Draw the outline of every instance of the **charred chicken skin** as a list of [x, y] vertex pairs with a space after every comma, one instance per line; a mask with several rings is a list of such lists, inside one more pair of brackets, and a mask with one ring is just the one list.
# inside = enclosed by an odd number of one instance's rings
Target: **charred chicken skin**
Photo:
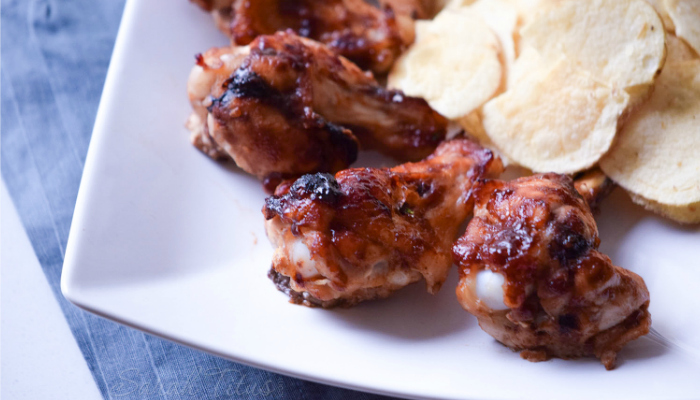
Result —
[[422, 162], [405, 164], [389, 169], [358, 168], [341, 171], [334, 176], [327, 174], [305, 175], [292, 184], [279, 185], [275, 194], [267, 199], [263, 211], [266, 221], [266, 231], [275, 249], [270, 276], [280, 289], [290, 295], [291, 302], [311, 306], [351, 306], [361, 301], [382, 298], [407, 285], [425, 278], [429, 293], [437, 292], [445, 280], [452, 263], [450, 249], [460, 226], [471, 212], [473, 203], [471, 193], [472, 184], [477, 178], [498, 176], [502, 171], [502, 163], [491, 152], [468, 140], [457, 139], [442, 143], [433, 154]]
[[282, 180], [318, 171], [334, 172], [347, 167], [356, 159], [359, 144], [356, 138], [349, 130], [331, 123], [312, 111], [305, 101], [303, 91], [279, 93], [245, 64], [252, 54], [248, 47], [214, 48], [200, 56], [187, 84], [193, 111], [186, 125], [192, 132], [192, 143], [204, 153], [217, 160], [232, 158], [239, 167], [261, 180], [269, 192]]
[[[196, 2], [206, 10], [212, 11], [219, 29], [229, 36], [235, 45], [247, 45], [260, 35], [267, 35], [290, 29], [300, 35], [326, 44], [330, 50], [349, 59], [362, 68], [380, 74], [388, 72], [395, 60], [414, 39], [413, 20], [407, 15], [395, 13], [391, 6], [379, 8], [360, 0], [266, 0], [204, 1], [200, 0]], [[423, 12], [424, 6], [415, 1], [409, 5], [405, 5], [400, 8], [407, 11], [414, 8]]]
[[458, 300], [465, 309], [476, 316], [481, 327], [498, 341], [515, 350], [522, 350], [521, 356], [532, 361], [541, 361], [550, 357], [571, 358], [594, 355], [609, 369], [613, 368], [617, 354], [626, 343], [648, 333], [651, 321], [648, 309], [649, 293], [641, 277], [612, 263], [609, 258], [597, 250], [599, 243], [597, 227], [587, 204], [575, 189], [571, 178], [562, 175], [547, 174], [528, 177], [509, 182], [483, 180], [475, 189], [475, 210], [466, 232], [453, 246], [454, 259], [460, 269], [460, 280], [457, 289]]
[[277, 183], [281, 180], [315, 172], [335, 172], [348, 166], [356, 159], [359, 142], [365, 148], [373, 148], [401, 159], [417, 160], [429, 155], [446, 136], [447, 120], [432, 110], [423, 99], [408, 97], [401, 92], [382, 88], [372, 77], [344, 58], [337, 56], [322, 44], [298, 36], [288, 31], [256, 38], [249, 46], [212, 49], [200, 57], [190, 77], [188, 89], [194, 112], [188, 125], [193, 134], [193, 143], [215, 158], [225, 153], [231, 156], [239, 167], [261, 179]]

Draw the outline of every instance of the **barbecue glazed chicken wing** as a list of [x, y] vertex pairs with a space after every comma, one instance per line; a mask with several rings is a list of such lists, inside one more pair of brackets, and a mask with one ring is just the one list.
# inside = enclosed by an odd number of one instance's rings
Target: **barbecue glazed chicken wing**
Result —
[[615, 186], [614, 182], [608, 177], [603, 172], [598, 166], [579, 173], [573, 176], [574, 186], [581, 196], [585, 199], [591, 210], [595, 213], [599, 211], [600, 204], [613, 190]]
[[187, 127], [193, 132], [192, 143], [214, 159], [221, 159], [228, 154], [239, 167], [266, 183], [270, 191], [282, 180], [314, 172], [334, 172], [347, 167], [356, 160], [359, 143], [357, 139], [349, 130], [328, 121], [313, 110], [309, 71], [297, 71], [292, 64], [305, 61], [294, 59], [295, 54], [277, 56], [276, 51], [265, 46], [263, 36], [259, 47], [230, 47], [210, 50], [200, 57], [190, 76], [188, 90], [193, 112]]
[[396, 290], [424, 278], [430, 294], [437, 292], [444, 281], [452, 264], [450, 249], [460, 226], [472, 210], [471, 189], [476, 178], [494, 176], [502, 173], [502, 163], [491, 152], [464, 138], [442, 143], [432, 155], [422, 162], [405, 164], [389, 169], [356, 168], [342, 171], [333, 176], [328, 174], [305, 175], [292, 184], [281, 184], [274, 195], [267, 199], [263, 210], [266, 220], [266, 231], [275, 249], [270, 276], [279, 289], [289, 294], [293, 303], [323, 307], [350, 306], [362, 301], [386, 297]]
[[515, 350], [522, 350], [521, 356], [532, 361], [541, 361], [550, 357], [571, 358], [594, 355], [609, 369], [613, 368], [617, 352], [628, 342], [649, 332], [651, 321], [648, 310], [649, 293], [641, 277], [612, 263], [609, 258], [597, 250], [599, 242], [597, 227], [586, 202], [576, 191], [570, 178], [562, 175], [546, 174], [528, 177], [509, 182], [495, 180], [482, 182], [475, 190], [475, 210], [466, 232], [454, 245], [453, 256], [460, 269], [460, 280], [457, 289], [458, 300], [465, 309], [476, 316], [481, 327], [498, 341]]
[[249, 46], [214, 49], [201, 56], [190, 77], [188, 88], [194, 112], [188, 125], [194, 134], [193, 142], [207, 153], [217, 156], [224, 152], [230, 155], [241, 168], [262, 180], [277, 181], [315, 172], [335, 172], [348, 166], [355, 160], [359, 142], [365, 148], [373, 148], [402, 159], [417, 160], [429, 155], [445, 137], [447, 120], [435, 112], [423, 99], [408, 97], [401, 92], [382, 88], [373, 78], [342, 57], [338, 57], [321, 44], [298, 36], [289, 31], [258, 37]]
[[186, 123], [186, 127], [192, 132], [191, 139], [194, 146], [215, 160], [221, 160], [230, 157], [226, 151], [219, 146], [210, 133], [208, 123], [208, 107], [211, 106], [214, 94], [219, 95], [223, 92], [229, 78], [240, 65], [245, 57], [249, 54], [249, 47], [223, 47], [221, 48], [213, 48], [202, 54], [197, 55], [197, 63], [192, 70], [188, 79], [187, 88], [188, 95], [193, 111]]
[[[247, 45], [260, 35], [267, 35], [290, 29], [300, 35], [326, 44], [332, 51], [349, 59], [362, 68], [381, 74], [388, 72], [395, 60], [414, 39], [414, 31], [413, 20], [407, 15], [395, 13], [391, 7], [378, 8], [361, 0], [247, 0], [204, 2], [200, 1], [196, 2], [206, 10], [212, 11], [218, 27], [237, 45]], [[419, 6], [403, 5], [402, 11]], [[419, 3], [421, 13], [425, 7]]]

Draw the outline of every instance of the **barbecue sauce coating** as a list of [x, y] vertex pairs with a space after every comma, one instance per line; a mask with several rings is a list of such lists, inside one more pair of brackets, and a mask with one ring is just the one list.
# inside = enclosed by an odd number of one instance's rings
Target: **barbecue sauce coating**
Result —
[[[525, 351], [520, 354], [529, 359], [539, 360], [555, 357], [567, 358], [594, 355], [600, 358], [607, 368], [613, 368], [616, 354], [626, 342], [647, 333], [651, 322], [648, 312], [649, 294], [643, 281], [638, 275], [613, 265], [609, 258], [597, 250], [599, 243], [597, 228], [587, 203], [576, 191], [570, 178], [563, 175], [545, 174], [523, 178], [510, 182], [493, 180], [481, 182], [475, 193], [475, 216], [469, 224], [466, 232], [453, 246], [454, 261], [460, 266], [460, 282], [456, 292], [462, 306], [477, 317], [481, 326], [499, 341], [512, 348]], [[486, 269], [504, 276], [503, 301], [508, 310], [490, 310], [475, 295], [476, 274]]]
[[274, 195], [267, 199], [263, 211], [268, 235], [276, 249], [273, 258], [273, 270], [290, 278], [289, 284], [295, 292], [304, 292], [321, 302], [337, 301], [347, 306], [361, 301], [388, 296], [391, 292], [424, 278], [430, 293], [436, 292], [445, 280], [452, 262], [450, 249], [460, 226], [468, 216], [472, 207], [471, 186], [478, 177], [496, 176], [503, 170], [500, 161], [489, 151], [468, 140], [452, 140], [442, 144], [433, 155], [421, 162], [404, 164], [390, 169], [359, 168], [340, 171], [334, 176], [327, 174], [305, 175], [292, 184], [279, 185]]
[[302, 44], [292, 38], [290, 43], [280, 43], [271, 38], [262, 37], [250, 51], [248, 55], [223, 85], [225, 89], [219, 97], [214, 98], [208, 110], [213, 119], [211, 133], [217, 143], [227, 144], [237, 164], [267, 183], [268, 189], [272, 189], [282, 180], [296, 177], [304, 173], [319, 171], [334, 172], [347, 167], [356, 160], [359, 147], [357, 139], [349, 130], [328, 121], [313, 110], [311, 87], [307, 61], [310, 56]]
[[210, 156], [230, 155], [239, 167], [261, 180], [270, 191], [284, 179], [293, 179], [308, 173], [334, 173], [349, 166], [357, 157], [359, 147], [378, 150], [401, 160], [419, 160], [429, 155], [446, 136], [447, 120], [429, 107], [425, 100], [406, 96], [401, 92], [382, 88], [373, 77], [319, 43], [298, 36], [289, 31], [256, 38], [247, 48], [212, 49], [199, 58], [189, 83], [191, 101], [195, 110], [190, 127], [194, 134], [193, 142]]
[[315, 40], [324, 44], [337, 55], [346, 57], [363, 69], [380, 74], [388, 72], [395, 60], [414, 39], [414, 29], [411, 20], [396, 15], [391, 7], [378, 8], [361, 0], [327, 0], [323, 1], [303, 0], [259, 0], [255, 1], [239, 0], [234, 2], [231, 9], [227, 11], [231, 14], [222, 25], [223, 31], [231, 36], [233, 43], [240, 45], [247, 45], [260, 36], [290, 29], [300, 36]]

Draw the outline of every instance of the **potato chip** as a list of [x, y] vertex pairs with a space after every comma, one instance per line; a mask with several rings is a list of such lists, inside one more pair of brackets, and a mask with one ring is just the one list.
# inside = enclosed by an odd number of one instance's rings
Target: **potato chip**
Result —
[[541, 12], [545, 9], [546, 4], [552, 1], [559, 1], [557, 0], [510, 0], [518, 10], [519, 18], [521, 26], [524, 26], [528, 24]]
[[[654, 91], [649, 101], [633, 114], [623, 127], [610, 151], [600, 162], [600, 166], [607, 175], [621, 186], [633, 194], [646, 200], [648, 204], [661, 206], [682, 207], [695, 206], [700, 200], [700, 60], [695, 60], [680, 62], [669, 60], [656, 83]], [[675, 218], [670, 212], [665, 212]]]
[[664, 4], [669, 14], [675, 25], [675, 32], [678, 37], [683, 39], [694, 49], [696, 53], [700, 54], [700, 1], [696, 0], [664, 0]]
[[523, 79], [533, 75], [532, 72], [540, 68], [546, 67], [538, 51], [531, 47], [528, 47], [523, 50], [514, 63], [507, 77], [507, 88], [511, 87]]
[[501, 45], [505, 74], [507, 75], [516, 57], [514, 35], [518, 26], [518, 11], [513, 5], [512, 0], [478, 0], [469, 7], [469, 9], [475, 11], [496, 35]]
[[646, 199], [640, 196], [630, 193], [631, 200], [636, 203], [642, 206], [648, 210], [659, 214], [665, 217], [682, 223], [695, 224], [700, 223], [700, 202], [696, 202], [688, 205], [680, 206], [665, 205], [651, 200]]
[[477, 140], [480, 145], [489, 149], [500, 158], [504, 167], [508, 167], [513, 165], [506, 155], [493, 143], [485, 131], [483, 124], [482, 109], [477, 109], [468, 115], [457, 120], [458, 125], [462, 128], [467, 136]]
[[401, 89], [408, 95], [422, 97], [438, 112], [451, 119], [457, 119], [467, 115], [493, 97], [501, 86], [503, 77], [503, 70], [500, 60], [500, 45], [498, 39], [476, 12], [463, 8], [443, 11], [433, 21], [417, 21], [416, 26], [416, 41], [396, 63], [388, 78], [389, 87]]
[[[493, 3], [502, 3], [495, 6], [501, 8], [502, 5], [507, 6], [507, 10], [503, 11], [508, 14], [515, 12], [518, 26], [522, 26], [530, 21], [538, 13], [541, 8], [542, 4], [548, 1], [557, 1], [555, 0], [500, 0]], [[446, 9], [456, 9], [473, 5], [482, 2], [482, 0], [453, 0], [448, 3]], [[492, 2], [487, 0], [486, 3], [490, 3]]]
[[456, 9], [469, 6], [470, 5], [476, 2], [478, 0], [453, 0], [448, 2], [446, 8], [449, 9]]
[[665, 57], [665, 33], [658, 15], [650, 4], [643, 0], [562, 0], [545, 2], [547, 9], [539, 14], [529, 25], [522, 29], [522, 47], [532, 46], [549, 62], [553, 62], [563, 53], [578, 67], [590, 73], [597, 79], [608, 83], [615, 88], [623, 88], [651, 84], [663, 64]]
[[467, 134], [475, 138], [483, 145], [491, 144], [490, 140], [484, 129], [482, 119], [481, 111], [477, 109], [471, 113], [457, 120], [457, 122], [464, 130]]
[[672, 20], [669, 15], [663, 0], [645, 0], [652, 5], [659, 15], [662, 21], [664, 26], [668, 32], [675, 32], [675, 26]]
[[687, 43], [672, 34], [667, 34], [666, 38], [667, 54], [667, 63], [678, 62], [682, 62], [700, 58], [694, 52]]
[[499, 96], [486, 103], [483, 108], [483, 124], [486, 132], [497, 147], [511, 160], [536, 172], [574, 173], [594, 165], [609, 148], [615, 136], [618, 120], [628, 104], [629, 96], [625, 91], [614, 89], [596, 80], [588, 73], [575, 67], [566, 57], [561, 56], [549, 69], [537, 69]]

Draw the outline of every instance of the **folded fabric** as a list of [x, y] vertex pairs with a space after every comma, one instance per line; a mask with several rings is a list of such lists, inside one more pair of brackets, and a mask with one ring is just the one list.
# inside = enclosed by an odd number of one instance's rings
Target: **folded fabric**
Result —
[[2, 133], [1, 160], [2, 174], [46, 276], [102, 394], [107, 399], [371, 399], [384, 397], [307, 382], [241, 365], [169, 342], [117, 324], [82, 311], [63, 298], [59, 285], [66, 243], [95, 114], [124, 4], [123, 0], [40, 0], [34, 1], [2, 0]]

